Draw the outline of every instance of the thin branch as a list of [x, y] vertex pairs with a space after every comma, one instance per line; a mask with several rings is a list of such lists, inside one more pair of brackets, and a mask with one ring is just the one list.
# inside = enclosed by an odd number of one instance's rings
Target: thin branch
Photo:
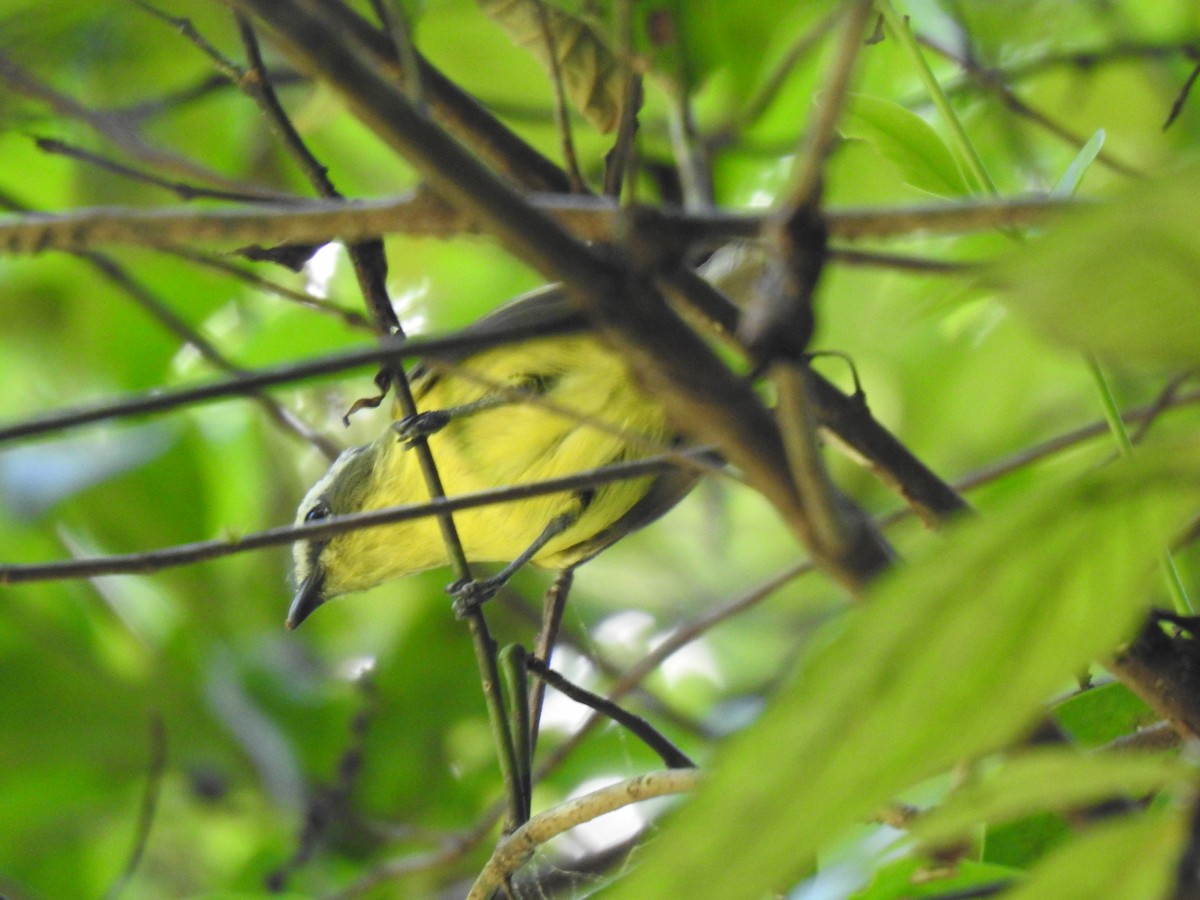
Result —
[[614, 8], [614, 30], [617, 58], [620, 62], [623, 79], [621, 110], [617, 133], [613, 146], [605, 158], [605, 169], [603, 183], [603, 192], [605, 196], [619, 201], [626, 181], [633, 183], [634, 168], [638, 161], [636, 139], [640, 126], [639, 113], [643, 98], [643, 78], [630, 63], [633, 43], [633, 29], [632, 0], [618, 0]]
[[1171, 126], [1181, 113], [1200, 74], [1200, 63], [1197, 63], [1187, 77], [1176, 98], [1162, 127], [1165, 132]]
[[[568, 180], [560, 168], [518, 136], [479, 102], [417, 52], [415, 56], [424, 99], [434, 120], [471, 150], [485, 163], [517, 184], [531, 190], [565, 193], [571, 189]], [[380, 32], [340, 0], [320, 0], [322, 22], [320, 38], [324, 43], [351, 44], [359, 47], [358, 62], [378, 75], [386, 74], [385, 80], [399, 82], [405, 91], [403, 65], [397, 58], [390, 36]]]
[[246, 71], [231, 59], [223, 54], [197, 29], [192, 21], [186, 17], [172, 15], [145, 0], [128, 0], [151, 16], [158, 19], [174, 29], [185, 39], [199, 50], [214, 65], [218, 72], [235, 85], [244, 78]]
[[707, 139], [710, 148], [714, 149], [729, 144], [743, 131], [758, 120], [774, 102], [798, 64], [824, 39], [837, 23], [845, 10], [839, 3], [813, 26], [799, 36], [773, 70], [768, 74], [759, 88], [739, 109], [730, 120], [713, 131]]
[[587, 191], [586, 182], [581, 173], [573, 139], [568, 105], [557, 44], [543, 0], [531, 0], [538, 19], [542, 40], [545, 45], [554, 101], [554, 118], [559, 137], [565, 168], [572, 192], [583, 193]]
[[400, 62], [404, 75], [404, 87], [415, 107], [423, 113], [427, 112], [428, 106], [421, 81], [421, 70], [411, 28], [407, 14], [399, 0], [371, 0], [371, 5], [391, 40], [392, 48]]
[[1170, 379], [1151, 403], [1145, 418], [1141, 421], [1137, 430], [1130, 437], [1131, 444], [1138, 444], [1144, 439], [1149, 430], [1158, 419], [1159, 415], [1174, 404], [1184, 384], [1195, 377], [1197, 373], [1195, 369], [1189, 369], [1178, 374]]
[[49, 138], [35, 138], [36, 146], [44, 152], [83, 162], [96, 168], [127, 179], [163, 189], [186, 201], [202, 198], [243, 202], [258, 202], [264, 200], [279, 202], [287, 196], [283, 192], [271, 191], [259, 191], [250, 193], [210, 188], [170, 179], [133, 167], [57, 139]]
[[[231, 362], [206, 338], [181, 319], [126, 270], [112, 259], [93, 251], [82, 251], [75, 254], [88, 262], [126, 293], [138, 305], [220, 371], [236, 376], [249, 375], [248, 371]], [[330, 461], [336, 458], [341, 449], [272, 397], [259, 390], [251, 390], [245, 394], [257, 403], [271, 420], [282, 429], [299, 437], [317, 449]]]
[[[1086, 142], [1086, 136], [1077, 134], [1020, 98], [1006, 82], [1003, 71], [983, 67], [969, 57], [960, 55], [925, 36], [921, 36], [916, 39], [923, 46], [961, 67], [966, 74], [968, 79], [983, 89], [991, 92], [1016, 115], [1028, 119], [1075, 148], [1083, 146]], [[1097, 160], [1114, 171], [1128, 177], [1141, 178], [1145, 175], [1132, 166], [1115, 157], [1107, 150], [1102, 149], [1097, 155]]]
[[194, 250], [185, 246], [159, 247], [161, 252], [182, 259], [199, 266], [231, 276], [265, 293], [269, 293], [294, 302], [308, 309], [334, 316], [351, 329], [368, 331], [372, 329], [371, 323], [360, 313], [326, 298], [292, 288], [262, 276], [248, 267], [235, 264], [219, 256]]
[[144, 855], [156, 814], [167, 761], [167, 746], [165, 725], [160, 714], [156, 713], [151, 716], [149, 724], [149, 739], [150, 755], [146, 770], [146, 780], [132, 849], [123, 869], [105, 894], [106, 900], [117, 900], [131, 881]]
[[390, 339], [369, 346], [327, 355], [299, 363], [290, 363], [189, 387], [174, 389], [157, 389], [111, 401], [65, 409], [0, 426], [0, 443], [51, 433], [107, 420], [162, 412], [200, 402], [249, 394], [258, 389], [338, 373], [372, 364], [391, 363], [423, 354], [451, 353], [583, 330], [583, 322], [562, 321], [530, 324], [482, 335], [470, 333], [426, 338]]
[[601, 467], [587, 472], [529, 483], [468, 493], [426, 502], [393, 506], [296, 525], [277, 526], [239, 538], [216, 539], [172, 546], [155, 551], [76, 559], [47, 563], [0, 565], [0, 585], [50, 580], [78, 579], [111, 574], [144, 574], [172, 567], [200, 562], [242, 552], [289, 544], [299, 540], [314, 540], [361, 528], [378, 527], [399, 522], [551, 494], [579, 491], [605, 484], [660, 473], [676, 465], [673, 457], [664, 455]]
[[668, 768], [694, 768], [694, 762], [668, 739], [641, 717], [629, 712], [610, 700], [571, 682], [537, 657], [530, 656], [525, 659], [528, 669], [540, 679], [570, 699], [587, 707], [627, 729], [657, 754]]
[[908, 255], [837, 247], [827, 247], [826, 254], [830, 261], [851, 266], [891, 269], [918, 274], [964, 276], [977, 275], [983, 271], [985, 264], [981, 262], [933, 259]]
[[57, 91], [16, 63], [4, 53], [0, 51], [0, 81], [15, 93], [43, 103], [65, 119], [78, 121], [91, 128], [135, 159], [159, 170], [175, 172], [186, 177], [196, 178], [238, 193], [250, 194], [263, 193], [262, 188], [235, 181], [179, 155], [152, 146], [143, 141], [121, 116], [91, 111], [73, 99]]
[[600, 816], [636, 802], [695, 790], [702, 781], [702, 773], [695, 769], [671, 769], [632, 778], [566, 802], [533, 817], [517, 831], [500, 841], [495, 851], [468, 894], [468, 900], [487, 900], [529, 857], [540, 846], [561, 833]]
[[[497, 645], [491, 636], [481, 607], [470, 608], [465, 617], [471, 634], [498, 759], [509, 803], [507, 823], [510, 831], [524, 821], [528, 807], [518, 776], [519, 768], [503, 698], [497, 663]], [[341, 198], [324, 168], [313, 156], [296, 131], [271, 86], [262, 61], [255, 33], [247, 17], [237, 14], [239, 29], [254, 78], [246, 83], [256, 86], [253, 94], [273, 128], [318, 193], [328, 198]], [[363, 297], [380, 334], [400, 338], [405, 336], [388, 294], [386, 284], [387, 262], [381, 237], [371, 237], [348, 244], [348, 250]], [[467, 582], [473, 577], [451, 512], [443, 508], [435, 516], [457, 583]], [[411, 441], [431, 500], [440, 501], [446, 497], [437, 464], [425, 436]], [[407, 419], [418, 413], [407, 375], [401, 366], [385, 366], [380, 377], [390, 380], [400, 412]], [[425, 108], [418, 85], [410, 85], [410, 109], [421, 119]]]
[[[230, 361], [208, 340], [177, 315], [161, 300], [113, 258], [95, 251], [75, 251], [71, 254], [87, 262], [112, 282], [161, 325], [220, 371], [238, 376], [249, 374]], [[340, 450], [326, 438], [273, 398], [256, 389], [245, 393], [260, 405], [270, 419], [283, 429], [310, 443], [332, 461]], [[12, 209], [25, 209], [21, 203], [0, 190], [0, 205]]]
[[[533, 651], [532, 657], [544, 664], [549, 665], [558, 641], [558, 636], [574, 577], [574, 568], [566, 568], [558, 573], [553, 583], [544, 595], [540, 625]], [[535, 678], [529, 686], [530, 758], [531, 762], [536, 750], [545, 693], [545, 681]]]
[[837, 135], [837, 125], [842, 113], [858, 58], [865, 38], [865, 30], [873, 11], [872, 0], [858, 0], [847, 8], [844, 4], [838, 8], [846, 18], [831, 66], [822, 79], [821, 99], [806, 129], [801, 152], [793, 171], [785, 205], [784, 216], [791, 210], [816, 206], [821, 195], [824, 167]]
[[362, 697], [362, 704], [355, 714], [350, 724], [349, 744], [339, 758], [335, 780], [332, 785], [316, 787], [307, 801], [302, 828], [297, 839], [297, 845], [290, 857], [265, 878], [269, 892], [282, 893], [290, 876], [316, 854], [321, 844], [352, 812], [352, 799], [363, 769], [366, 753], [366, 742], [378, 705], [378, 693], [369, 670], [356, 679], [355, 685]]

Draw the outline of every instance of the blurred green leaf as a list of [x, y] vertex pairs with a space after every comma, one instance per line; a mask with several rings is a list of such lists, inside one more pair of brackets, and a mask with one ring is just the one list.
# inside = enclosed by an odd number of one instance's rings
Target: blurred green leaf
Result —
[[1044, 333], [1062, 344], [1117, 361], [1193, 365], [1200, 361], [1200, 233], [1195, 224], [1196, 199], [1200, 194], [1200, 166], [1194, 163], [1165, 178], [1141, 184], [1114, 200], [1066, 215], [1041, 236], [1020, 247], [995, 267], [993, 274], [1004, 287], [1003, 300]]
[[920, 816], [913, 822], [910, 833], [916, 839], [936, 846], [960, 839], [973, 828], [984, 822], [1001, 822], [1042, 811], [1089, 805], [1116, 797], [1136, 798], [1170, 785], [1190, 781], [1196, 773], [1191, 765], [1177, 759], [1159, 755], [1127, 754], [1090, 754], [1068, 749], [1038, 749], [1026, 752], [1006, 761], [996, 769], [953, 791], [943, 804]]
[[1121, 682], [1114, 681], [1078, 693], [1057, 705], [1054, 710], [1055, 718], [1074, 740], [1086, 746], [1094, 746], [1108, 742], [1158, 721], [1158, 716], [1145, 702]]
[[1107, 900], [1142, 900], [1169, 896], [1175, 873], [1177, 855], [1181, 849], [1184, 826], [1180, 816], [1152, 810], [1096, 825], [1078, 838], [1066, 844], [1031, 872], [1029, 878], [1005, 896], [1017, 900], [1092, 900], [1101, 896]]
[[905, 856], [884, 865], [868, 887], [851, 895], [854, 900], [912, 900], [943, 897], [956, 891], [964, 892], [1012, 880], [1019, 873], [1011, 868], [966, 859], [956, 862], [951, 871], [946, 871], [935, 861]]
[[[1043, 699], [1093, 658], [1111, 651], [1131, 630], [1146, 608], [1142, 593], [1158, 553], [1200, 502], [1200, 462], [1192, 444], [1162, 447], [1018, 501], [985, 521], [966, 524], [941, 551], [892, 575], [877, 587], [866, 606], [837, 626], [754, 727], [726, 747], [715, 776], [655, 848], [655, 854], [618, 889], [616, 896], [693, 896], [752, 897], [795, 878], [804, 861], [853, 821], [866, 816], [896, 793], [962, 758], [977, 755], [1015, 737], [1036, 715]], [[733, 835], [755, 834], [732, 858], [709, 849], [733, 840]]]
[[1064, 818], [1059, 813], [1039, 812], [1023, 816], [1017, 819], [988, 826], [984, 835], [982, 859], [987, 862], [1007, 866], [1019, 870], [1027, 869], [1051, 851], [1069, 839], [1071, 830]]
[[851, 100], [839, 128], [844, 137], [865, 141], [898, 169], [905, 182], [914, 187], [937, 196], [958, 197], [969, 195], [971, 191], [950, 149], [937, 132], [919, 115], [891, 100], [856, 93]]

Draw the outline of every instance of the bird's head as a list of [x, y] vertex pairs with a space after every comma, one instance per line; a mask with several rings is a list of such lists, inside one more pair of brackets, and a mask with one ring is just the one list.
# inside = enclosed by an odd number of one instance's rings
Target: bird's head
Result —
[[[296, 590], [286, 621], [288, 629], [295, 628], [328, 599], [340, 594], [373, 586], [377, 581], [370, 571], [357, 571], [356, 564], [362, 557], [354, 548], [356, 537], [365, 534], [359, 530], [322, 538], [299, 540], [293, 545], [293, 574]], [[319, 521], [329, 517], [351, 514], [372, 507], [370, 501], [376, 479], [376, 467], [383, 444], [377, 443], [346, 449], [305, 496], [297, 511], [296, 524]]]

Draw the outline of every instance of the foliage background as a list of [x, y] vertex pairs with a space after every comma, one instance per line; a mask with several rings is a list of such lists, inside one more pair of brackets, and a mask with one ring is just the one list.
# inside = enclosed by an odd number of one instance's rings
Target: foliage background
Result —
[[[296, 634], [284, 634], [287, 553], [270, 550], [153, 574], [0, 588], [0, 891], [13, 899], [104, 896], [131, 858], [148, 783], [160, 778], [148, 839], [123, 897], [255, 896], [277, 875], [296, 896], [328, 895], [397, 857], [443, 846], [479, 821], [500, 790], [468, 640], [441, 594], [447, 573], [428, 573], [329, 606]], [[1143, 227], [1116, 241], [1111, 218], [1037, 256], [1009, 232], [905, 239], [885, 249], [947, 260], [1013, 259], [982, 279], [834, 264], [821, 283], [815, 344], [852, 357], [876, 417], [953, 483], [1100, 418], [1096, 389], [1079, 349], [1100, 349], [1122, 407], [1147, 403], [1195, 357], [1195, 151], [1200, 111], [1189, 101], [1168, 130], [1162, 125], [1192, 70], [1197, 21], [1193, 3], [912, 2], [905, 5], [917, 32], [1001, 74], [995, 90], [975, 85], [957, 61], [926, 52], [1002, 196], [1051, 190], [1101, 129], [1106, 157], [1087, 165], [1079, 194], [1099, 198], [1131, 191], [1122, 221], [1141, 214], [1180, 248], [1179, 279], [1156, 282]], [[324, 459], [278, 428], [253, 403], [237, 399], [0, 446], [0, 556], [6, 564], [143, 550], [286, 523]], [[136, 6], [2, 1], [2, 53], [97, 115], [148, 108], [136, 121], [143, 138], [235, 180], [310, 193], [249, 102], [228, 83], [173, 101], [213, 76], [212, 63], [165, 23]], [[760, 497], [714, 481], [653, 527], [624, 541], [580, 572], [568, 617], [567, 674], [596, 688], [636, 661], [676, 626], [763, 583], [805, 556]], [[700, 133], [737, 128], [713, 157], [714, 196], [723, 208], [763, 211], [778, 200], [828, 62], [828, 41], [798, 61], [765, 111], [743, 127], [739, 119], [790, 48], [837, 4], [704, 2], [665, 4], [682, 42], [654, 58], [640, 142], [646, 160], [670, 163], [670, 96], [686, 71]], [[0, 409], [6, 422], [121, 394], [212, 379], [218, 372], [84, 258], [51, 252], [0, 258]], [[655, 672], [631, 703], [704, 762], [727, 734], [746, 727], [792, 669], [819, 626], [848, 603], [833, 583], [812, 576], [794, 580], [699, 639]], [[889, 37], [864, 49], [852, 104], [825, 176], [829, 207], [920, 205], [968, 193], [946, 130], [900, 43]], [[147, 248], [105, 249], [172, 312], [247, 369], [366, 343], [370, 335], [229, 277]], [[40, 148], [35, 138], [53, 138], [111, 156], [121, 152], [79, 118], [20, 92], [0, 92], [0, 196], [44, 212], [102, 205], [148, 207], [181, 202], [167, 191]], [[420, 50], [551, 157], [559, 157], [548, 82], [535, 61], [466, 0], [406, 4]], [[436, 331], [462, 325], [538, 280], [484, 238], [389, 238], [390, 288], [407, 326]], [[969, 499], [1002, 524], [1022, 504], [1041, 503], [1047, 517], [1010, 536], [1002, 567], [1039, 575], [1080, 550], [1048, 546], [1052, 522], [1089, 513], [1047, 503], [1061, 479], [1073, 480], [1112, 455], [1112, 442], [1092, 439], [982, 482]], [[299, 129], [347, 197], [393, 195], [416, 184], [412, 171], [350, 116], [329, 89], [297, 79], [281, 93]], [[938, 872], [918, 850], [886, 859], [879, 830], [860, 829], [828, 851], [814, 896], [911, 896], [913, 869]], [[938, 890], [1019, 874], [1066, 841], [1073, 823], [1047, 814], [992, 830], [935, 882]], [[537, 792], [542, 809], [588, 783], [654, 769], [654, 757], [611, 726], [587, 739]], [[373, 387], [368, 371], [278, 391], [274, 396], [342, 445], [375, 434], [385, 419], [361, 414], [346, 432], [339, 415]], [[1117, 684], [1059, 714], [1096, 745], [1153, 718]], [[486, 858], [487, 844], [365, 895], [418, 897], [458, 891]], [[354, 281], [342, 253], [327, 251], [302, 275], [262, 266], [266, 277], [356, 305]], [[219, 2], [164, 3], [234, 59], [241, 53], [230, 13]], [[837, 480], [874, 513], [899, 505], [866, 471], [837, 458]], [[510, 599], [491, 614], [501, 640], [530, 640], [529, 600]], [[1070, 691], [1068, 659], [1104, 656], [1110, 644], [1048, 647], [1050, 683]], [[1140, 483], [1154, 500], [1197, 464], [1174, 451], [1152, 456], [1161, 479]], [[1194, 439], [1198, 415], [1182, 401], [1154, 423], [1155, 438]], [[890, 533], [901, 549], [923, 558], [944, 545], [908, 521]], [[311, 860], [295, 861], [306, 811], [332, 817]], [[575, 123], [586, 174], [596, 175], [609, 140]], [[1132, 571], [1172, 532], [1165, 525], [1130, 541]], [[1167, 831], [1151, 858], [1167, 872], [1177, 847], [1179, 803]], [[878, 99], [915, 111], [934, 127], [928, 135], [909, 117], [887, 126]], [[917, 717], [880, 724], [895, 742], [922, 739]], [[536, 599], [548, 576], [532, 571], [516, 579], [516, 594]], [[1099, 516], [1096, 534], [1124, 546], [1123, 519]], [[971, 594], [996, 568], [964, 569], [956, 591]], [[978, 620], [964, 642], [1006, 635], [1005, 625]], [[1083, 245], [1102, 248], [1093, 267], [1063, 268]], [[1005, 102], [1009, 89], [1067, 137]], [[1168, 518], [1178, 526], [1194, 497], [1183, 487]], [[1167, 316], [1141, 315], [1176, 293], [1185, 300]], [[1185, 585], [1195, 587], [1193, 552], [1177, 554]], [[972, 685], [969, 653], [946, 673]], [[996, 715], [1018, 727], [1029, 712], [998, 705]], [[920, 803], [945, 793], [945, 778], [924, 783]], [[845, 366], [826, 359], [817, 366], [845, 386]], [[769, 875], [779, 885], [802, 873], [796, 862]], [[751, 767], [725, 770], [748, 791]], [[1153, 192], [1138, 193], [1142, 174], [1159, 179]], [[1165, 597], [1131, 586], [1138, 603]]]

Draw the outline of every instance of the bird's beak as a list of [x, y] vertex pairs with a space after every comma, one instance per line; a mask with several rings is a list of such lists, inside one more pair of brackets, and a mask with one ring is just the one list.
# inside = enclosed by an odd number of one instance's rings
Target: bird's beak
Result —
[[320, 606], [325, 602], [326, 598], [324, 594], [324, 572], [318, 565], [314, 567], [300, 585], [291, 604], [286, 621], [287, 630], [294, 630]]

